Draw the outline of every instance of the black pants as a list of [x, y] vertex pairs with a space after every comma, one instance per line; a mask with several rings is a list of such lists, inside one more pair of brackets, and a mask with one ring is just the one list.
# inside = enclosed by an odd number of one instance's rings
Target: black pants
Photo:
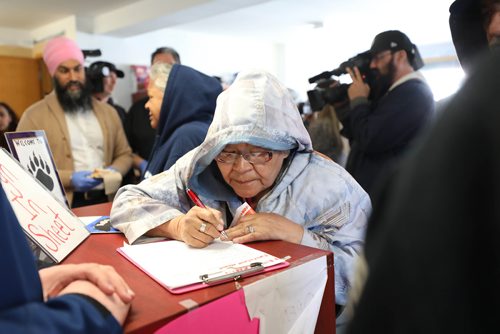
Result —
[[105, 203], [109, 201], [108, 197], [103, 190], [93, 190], [95, 191], [81, 192], [74, 192], [73, 201], [71, 207], [73, 208], [101, 203]]

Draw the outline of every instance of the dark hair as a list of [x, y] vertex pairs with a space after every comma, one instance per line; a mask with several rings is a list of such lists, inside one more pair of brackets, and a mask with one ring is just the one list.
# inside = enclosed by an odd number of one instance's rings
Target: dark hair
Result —
[[11, 121], [8, 128], [8, 131], [15, 131], [16, 128], [18, 123], [18, 118], [15, 112], [14, 111], [7, 103], [3, 102], [0, 101], [0, 107], [2, 107], [6, 109], [11, 118]]
[[0, 148], [5, 148], [5, 149], [10, 151], [7, 142], [3, 133], [6, 132], [11, 132], [16, 130], [18, 122], [18, 118], [14, 111], [7, 103], [3, 102], [0, 101], [0, 107], [3, 107], [11, 117], [11, 121], [9, 125], [5, 131], [1, 131], [0, 134]]
[[155, 57], [159, 54], [171, 54], [173, 57], [176, 63], [181, 64], [181, 62], [179, 54], [176, 50], [170, 47], [159, 47], [152, 53], [151, 58], [151, 64], [152, 64]]

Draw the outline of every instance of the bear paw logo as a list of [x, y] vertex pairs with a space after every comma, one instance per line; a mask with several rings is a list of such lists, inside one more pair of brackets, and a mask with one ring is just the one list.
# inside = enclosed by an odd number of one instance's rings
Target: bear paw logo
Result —
[[52, 191], [54, 188], [54, 183], [52, 177], [50, 176], [51, 172], [50, 168], [46, 162], [39, 156], [38, 159], [35, 155], [35, 152], [33, 152], [33, 156], [29, 158], [28, 171], [34, 175], [48, 190]]

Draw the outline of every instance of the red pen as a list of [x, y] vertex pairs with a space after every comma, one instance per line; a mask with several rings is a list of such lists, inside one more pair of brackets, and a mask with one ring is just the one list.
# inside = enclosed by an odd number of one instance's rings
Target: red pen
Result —
[[192, 201], [198, 206], [202, 208], [206, 208], [206, 207], [201, 201], [195, 192], [194, 193], [191, 189], [187, 188], [186, 190], [187, 194]]

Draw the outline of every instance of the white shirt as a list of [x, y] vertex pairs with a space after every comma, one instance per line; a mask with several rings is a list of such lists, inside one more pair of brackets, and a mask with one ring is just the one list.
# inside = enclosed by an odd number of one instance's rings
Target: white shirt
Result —
[[104, 168], [104, 158], [103, 135], [101, 128], [95, 115], [91, 110], [79, 111], [75, 112], [65, 113], [65, 116], [68, 127], [72, 152], [74, 161], [74, 167], [75, 171], [88, 170], [92, 171], [96, 168]]

